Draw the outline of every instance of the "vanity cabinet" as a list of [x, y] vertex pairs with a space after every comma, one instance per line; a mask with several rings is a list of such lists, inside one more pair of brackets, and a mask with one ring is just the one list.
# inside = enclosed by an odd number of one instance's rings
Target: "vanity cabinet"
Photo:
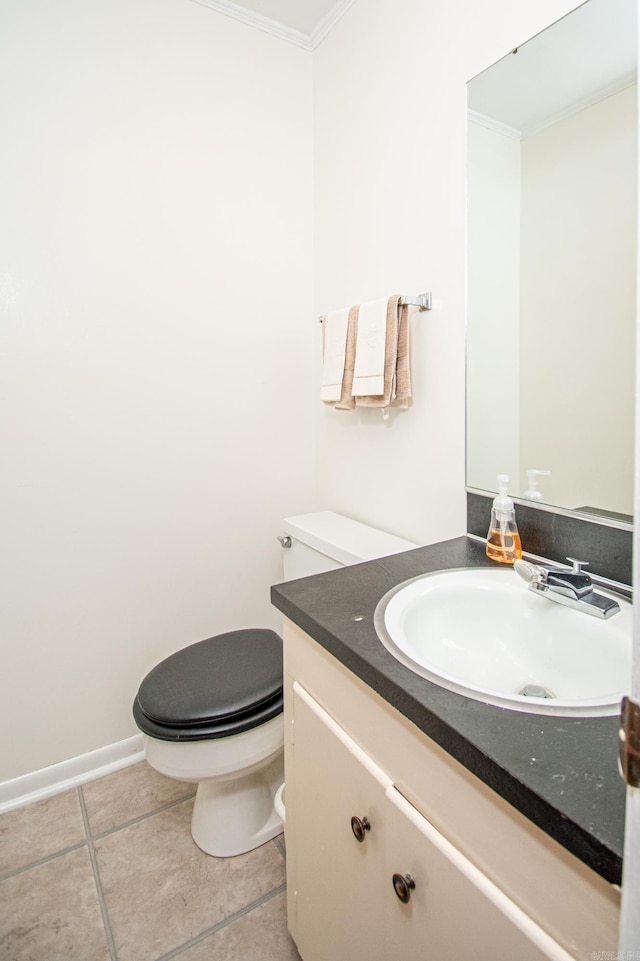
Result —
[[295, 813], [295, 854], [297, 873], [295, 900], [298, 947], [304, 961], [326, 961], [343, 958], [353, 961], [384, 961], [396, 955], [406, 960], [429, 958], [445, 961], [489, 957], [494, 961], [569, 961], [570, 956], [536, 925], [428, 822], [394, 787], [390, 780], [296, 681], [293, 691], [293, 762], [296, 766]]
[[501, 800], [295, 626], [285, 625], [286, 830], [289, 927], [304, 961], [386, 961], [395, 956], [407, 961], [484, 961], [568, 961], [572, 958], [590, 959], [595, 951], [616, 950], [618, 893]]

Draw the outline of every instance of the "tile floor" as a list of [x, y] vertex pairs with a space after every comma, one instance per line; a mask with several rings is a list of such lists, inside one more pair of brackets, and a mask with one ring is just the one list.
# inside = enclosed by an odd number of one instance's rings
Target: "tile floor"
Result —
[[216, 859], [202, 853], [192, 840], [189, 829], [194, 786], [166, 779], [143, 762], [50, 798], [0, 815], [0, 960], [5, 961], [204, 961], [299, 961], [299, 956], [287, 931], [285, 903], [285, 850], [282, 836], [247, 854], [232, 859]]

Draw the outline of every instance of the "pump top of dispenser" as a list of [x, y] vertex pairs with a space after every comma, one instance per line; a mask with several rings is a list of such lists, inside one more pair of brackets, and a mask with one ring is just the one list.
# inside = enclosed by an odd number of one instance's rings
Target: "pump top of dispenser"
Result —
[[543, 499], [542, 494], [537, 485], [539, 476], [548, 475], [552, 472], [548, 470], [530, 469], [527, 473], [528, 489], [524, 492], [523, 497], [540, 503]]
[[509, 476], [503, 474], [497, 475], [498, 489], [498, 494], [493, 502], [493, 507], [499, 520], [506, 520], [511, 518], [515, 511], [514, 502], [508, 495]]

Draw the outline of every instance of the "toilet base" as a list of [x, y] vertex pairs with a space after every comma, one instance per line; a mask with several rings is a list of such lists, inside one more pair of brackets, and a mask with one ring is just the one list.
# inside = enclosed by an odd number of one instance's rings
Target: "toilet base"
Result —
[[231, 857], [246, 853], [274, 838], [283, 832], [283, 822], [274, 809], [274, 797], [283, 779], [283, 757], [281, 751], [271, 762], [244, 776], [230, 779], [200, 781], [198, 786], [192, 815], [191, 830], [193, 841], [207, 854], [218, 857]]

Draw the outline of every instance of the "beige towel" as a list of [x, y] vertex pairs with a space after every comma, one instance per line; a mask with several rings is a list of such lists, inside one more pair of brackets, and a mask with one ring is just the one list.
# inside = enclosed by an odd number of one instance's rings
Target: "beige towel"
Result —
[[404, 402], [402, 406], [406, 406], [412, 394], [410, 363], [410, 338], [411, 318], [418, 308], [404, 305], [400, 309], [400, 313], [396, 370], [396, 400]]
[[352, 306], [349, 312], [347, 335], [344, 374], [342, 385], [342, 390], [340, 399], [335, 405], [336, 409], [345, 410], [353, 410], [356, 404], [356, 401], [352, 394], [352, 389], [354, 373], [358, 319], [358, 306]]
[[386, 323], [386, 331], [383, 384], [381, 393], [360, 396], [356, 396], [356, 406], [386, 408], [397, 399], [406, 402], [411, 395], [409, 356], [409, 319], [407, 307], [400, 305], [400, 295], [394, 295], [387, 300]]

